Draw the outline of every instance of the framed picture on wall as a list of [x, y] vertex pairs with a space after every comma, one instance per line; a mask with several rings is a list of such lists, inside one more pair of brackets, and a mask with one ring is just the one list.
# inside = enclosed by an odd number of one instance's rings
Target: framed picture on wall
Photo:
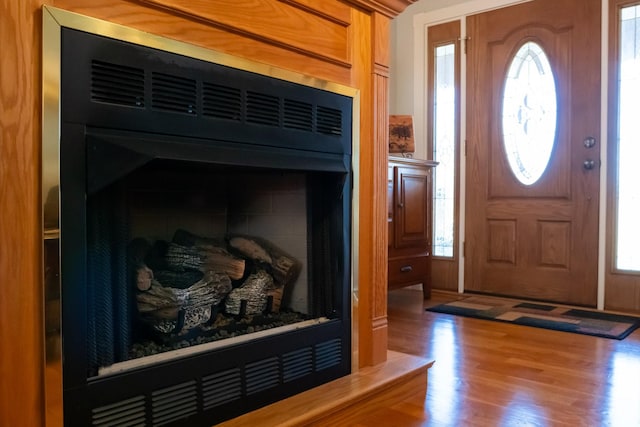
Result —
[[413, 120], [411, 115], [389, 115], [389, 154], [399, 154], [406, 157], [411, 157], [415, 150], [415, 146], [413, 124]]

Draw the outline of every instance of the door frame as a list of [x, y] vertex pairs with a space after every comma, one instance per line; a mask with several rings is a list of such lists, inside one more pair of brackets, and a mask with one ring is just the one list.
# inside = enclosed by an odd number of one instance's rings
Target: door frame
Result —
[[[426, 54], [428, 43], [428, 27], [450, 21], [460, 20], [461, 39], [465, 40], [467, 36], [466, 17], [471, 15], [534, 0], [472, 0], [463, 3], [427, 12], [415, 14], [413, 18], [413, 61], [414, 115], [414, 129], [417, 141], [426, 141], [427, 127], [426, 88], [427, 72], [430, 68], [429, 58]], [[607, 183], [608, 122], [609, 73], [608, 60], [609, 38], [609, 0], [601, 0], [601, 77], [600, 100], [600, 156], [601, 162], [599, 185], [598, 261], [597, 310], [603, 310], [605, 298], [605, 268], [607, 233]], [[464, 248], [465, 234], [466, 186], [466, 120], [464, 120], [466, 108], [466, 55], [462, 53], [460, 63], [460, 145], [461, 151], [459, 167], [459, 176], [460, 184], [458, 205], [460, 214], [459, 221], [458, 240], [461, 256], [458, 257], [458, 293], [464, 293], [464, 268], [465, 258]]]

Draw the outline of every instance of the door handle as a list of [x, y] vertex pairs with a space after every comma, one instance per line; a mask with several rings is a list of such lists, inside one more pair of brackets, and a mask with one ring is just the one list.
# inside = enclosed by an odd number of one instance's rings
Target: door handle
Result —
[[583, 161], [583, 168], [586, 170], [592, 170], [595, 166], [595, 161], [590, 159]]
[[586, 149], [587, 148], [592, 148], [594, 147], [596, 143], [596, 139], [593, 137], [589, 136], [584, 139], [583, 143]]

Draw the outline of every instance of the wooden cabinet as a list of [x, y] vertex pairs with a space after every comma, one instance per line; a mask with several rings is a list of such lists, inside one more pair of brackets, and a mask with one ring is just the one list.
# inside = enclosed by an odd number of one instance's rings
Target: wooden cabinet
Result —
[[388, 288], [393, 289], [422, 283], [424, 298], [429, 298], [431, 291], [430, 273], [431, 269], [431, 229], [432, 183], [431, 179], [432, 169], [437, 163], [432, 161], [390, 157], [388, 167]]

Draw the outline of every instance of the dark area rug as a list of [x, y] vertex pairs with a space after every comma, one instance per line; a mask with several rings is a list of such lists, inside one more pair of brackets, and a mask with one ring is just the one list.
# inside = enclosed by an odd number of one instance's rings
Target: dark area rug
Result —
[[548, 329], [622, 340], [640, 326], [640, 317], [620, 315], [591, 310], [573, 308], [543, 303], [535, 303], [499, 298], [476, 296], [467, 298], [427, 308], [427, 311], [510, 323]]

